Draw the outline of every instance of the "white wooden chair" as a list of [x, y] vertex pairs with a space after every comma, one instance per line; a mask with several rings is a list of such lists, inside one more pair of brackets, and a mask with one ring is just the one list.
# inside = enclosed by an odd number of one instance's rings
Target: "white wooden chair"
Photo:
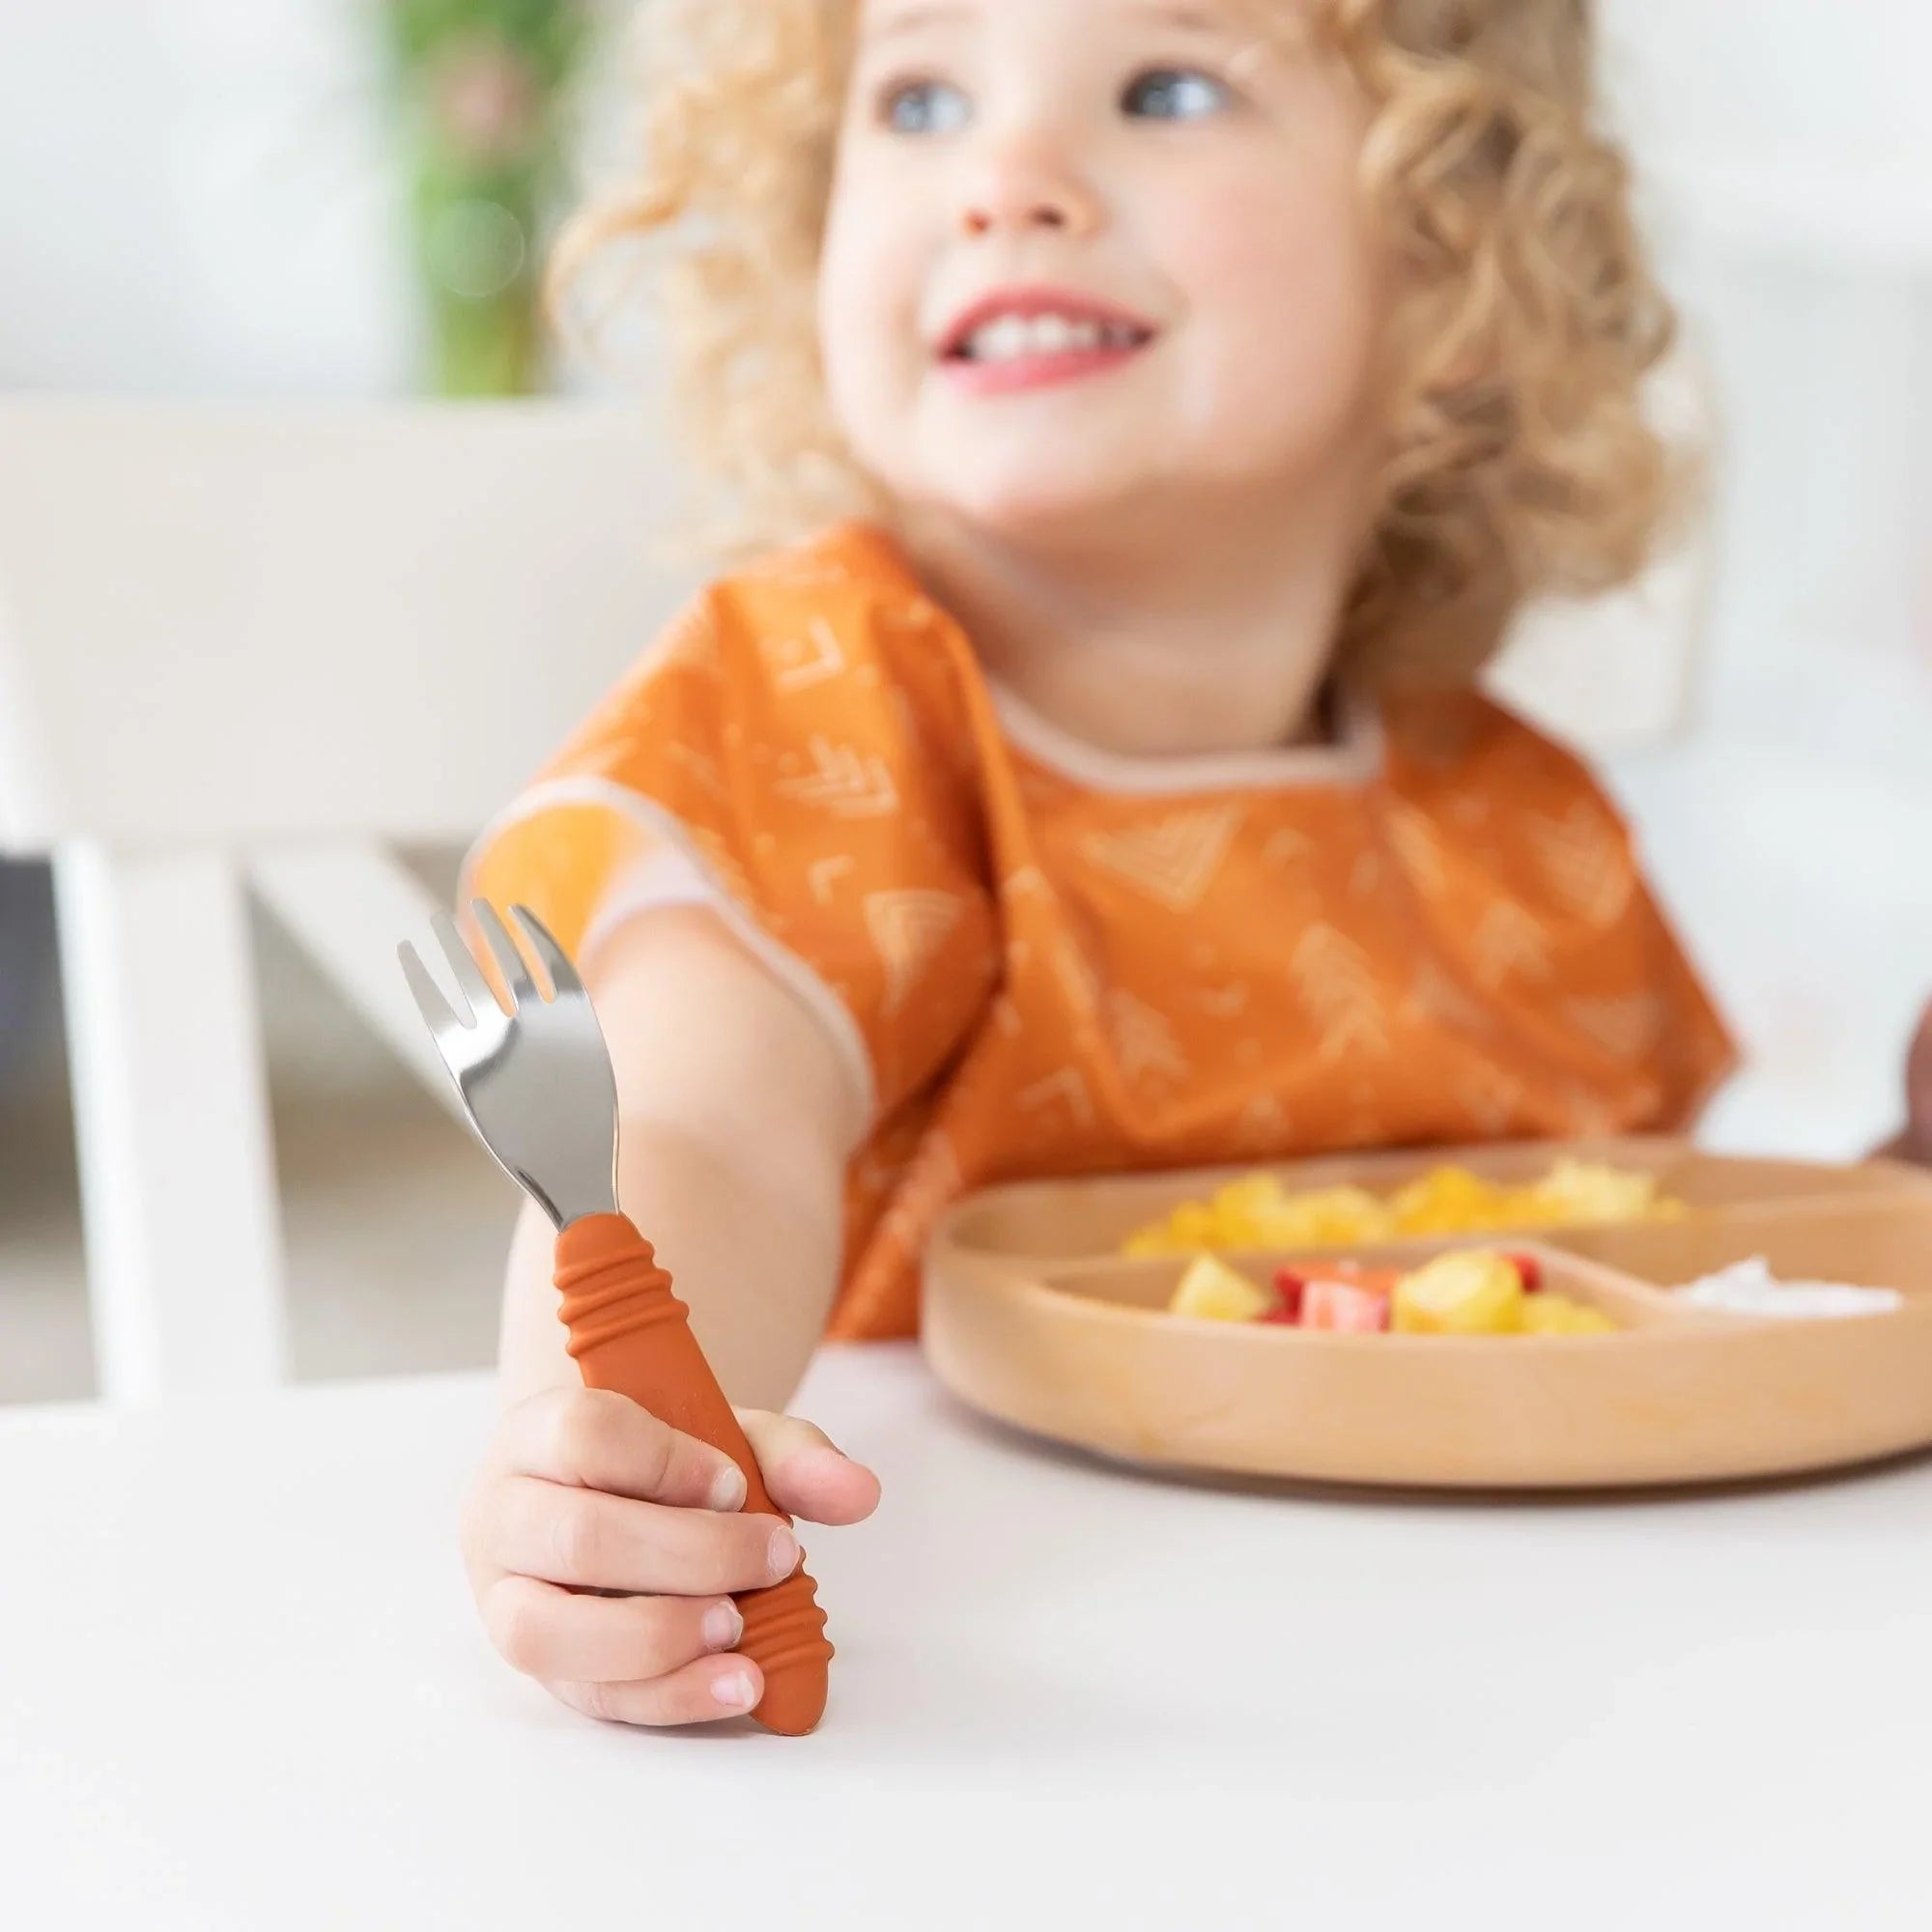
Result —
[[383, 844], [463, 840], [489, 815], [659, 627], [688, 584], [662, 563], [669, 489], [660, 443], [640, 415], [589, 404], [264, 410], [0, 398], [0, 853], [49, 856], [55, 866], [99, 1390], [113, 1401], [271, 1383], [284, 1372], [280, 1234], [243, 893], [257, 891], [372, 1025], [446, 1098], [394, 962], [393, 943], [424, 916], [424, 895]]

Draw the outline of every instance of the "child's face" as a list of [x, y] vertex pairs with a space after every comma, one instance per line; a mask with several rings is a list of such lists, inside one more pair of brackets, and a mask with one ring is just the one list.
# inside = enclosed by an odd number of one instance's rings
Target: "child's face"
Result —
[[1361, 211], [1357, 172], [1368, 111], [1336, 64], [1261, 40], [1254, 0], [861, 0], [858, 51], [840, 141], [819, 284], [821, 345], [833, 406], [857, 459], [895, 498], [1016, 531], [1145, 503], [1224, 505], [1348, 483], [1362, 472], [1374, 437], [1370, 391], [1385, 276]]

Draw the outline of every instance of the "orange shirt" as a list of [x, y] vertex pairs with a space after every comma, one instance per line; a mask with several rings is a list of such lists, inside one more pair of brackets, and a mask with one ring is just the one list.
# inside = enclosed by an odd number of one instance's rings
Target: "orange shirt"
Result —
[[1644, 885], [1624, 824], [1577, 759], [1474, 693], [1390, 696], [1350, 709], [1329, 747], [1167, 759], [1121, 758], [1068, 738], [986, 679], [959, 627], [930, 602], [889, 537], [852, 526], [711, 586], [477, 845], [469, 886], [498, 904], [527, 903], [580, 957], [616, 922], [667, 901], [707, 902], [818, 1017], [847, 1064], [872, 1124], [848, 1172], [844, 1275], [830, 1332], [850, 1339], [915, 1332], [921, 1251], [938, 1213], [962, 1191], [1001, 1179], [1120, 1169], [1269, 1160], [1356, 1149], [1667, 1128], [1687, 1122], [1733, 1065], [1731, 1041]]

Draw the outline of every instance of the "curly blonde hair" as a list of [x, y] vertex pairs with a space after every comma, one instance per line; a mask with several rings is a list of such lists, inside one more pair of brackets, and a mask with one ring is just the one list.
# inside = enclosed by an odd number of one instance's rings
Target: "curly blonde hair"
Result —
[[[1676, 497], [1679, 468], [1640, 410], [1641, 380], [1670, 346], [1675, 323], [1634, 227], [1628, 164], [1596, 125], [1590, 0], [1315, 0], [1317, 30], [1352, 73], [1372, 106], [1362, 163], [1364, 201], [1401, 271], [1384, 347], [1385, 450], [1376, 523], [1348, 620], [1349, 640], [1372, 654], [1413, 634], [1442, 639], [1441, 611], [1468, 608], [1458, 672], [1481, 661], [1520, 599], [1543, 592], [1594, 593], [1627, 582], [1642, 565]], [[821, 383], [812, 295], [859, 0], [654, 0], [643, 65], [641, 169], [625, 190], [585, 210], [563, 236], [552, 268], [559, 291], [614, 242], [675, 234], [661, 281], [684, 428], [737, 510], [736, 539], [748, 547], [790, 540], [837, 516], [881, 511], [846, 452]], [[1284, 29], [1308, 22], [1305, 6], [1256, 0]]]

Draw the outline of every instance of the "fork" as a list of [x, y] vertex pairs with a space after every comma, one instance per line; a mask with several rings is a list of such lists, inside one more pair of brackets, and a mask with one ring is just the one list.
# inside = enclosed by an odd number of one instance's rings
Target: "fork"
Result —
[[[534, 915], [520, 905], [509, 909], [531, 956], [526, 961], [490, 904], [479, 900], [471, 907], [478, 930], [508, 995], [507, 1011], [450, 919], [438, 914], [433, 925], [461, 993], [462, 1013], [450, 1006], [410, 943], [398, 947], [404, 974], [476, 1133], [497, 1162], [537, 1202], [557, 1230], [554, 1279], [562, 1297], [559, 1313], [585, 1385], [623, 1393], [669, 1424], [730, 1455], [747, 1478], [746, 1509], [791, 1519], [773, 1505], [748, 1440], [707, 1362], [650, 1243], [617, 1208], [615, 1179], [618, 1123], [614, 1075], [589, 995], [564, 951]], [[766, 1691], [752, 1716], [771, 1731], [796, 1736], [813, 1729], [824, 1710], [832, 1647], [823, 1634], [824, 1617], [802, 1563], [781, 1583], [736, 1596], [745, 1628], [738, 1649], [760, 1664]], [[549, 984], [545, 994], [530, 971], [533, 961]]]

